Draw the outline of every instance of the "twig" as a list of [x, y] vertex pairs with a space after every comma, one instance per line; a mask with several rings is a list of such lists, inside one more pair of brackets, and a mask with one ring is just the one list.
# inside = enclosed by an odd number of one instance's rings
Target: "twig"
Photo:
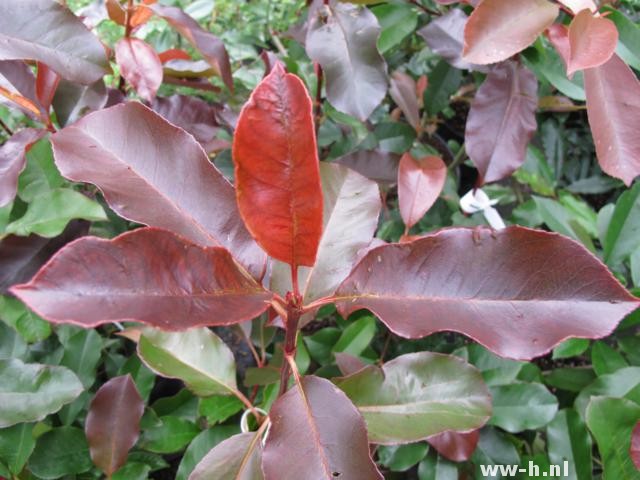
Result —
[[323, 70], [320, 64], [316, 62], [314, 64], [314, 68], [316, 75], [317, 80], [316, 93], [314, 112], [315, 123], [316, 135], [317, 136], [319, 128], [322, 115], [322, 96], [323, 76]]
[[13, 135], [13, 132], [8, 126], [1, 118], [0, 121], [0, 126], [1, 126], [3, 130], [5, 130], [8, 135], [11, 136]]

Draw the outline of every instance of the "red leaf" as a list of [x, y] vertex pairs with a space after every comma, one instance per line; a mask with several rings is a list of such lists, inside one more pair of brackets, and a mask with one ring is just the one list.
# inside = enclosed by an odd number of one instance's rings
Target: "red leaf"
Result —
[[480, 172], [479, 184], [494, 182], [510, 175], [525, 162], [527, 144], [536, 132], [537, 125], [535, 114], [538, 103], [537, 94], [538, 84], [535, 75], [525, 67], [514, 62], [505, 62], [493, 67], [474, 98], [467, 120], [466, 129], [466, 147], [469, 156]]
[[31, 146], [46, 134], [46, 130], [30, 128], [26, 128], [12, 135], [0, 148], [0, 207], [7, 205], [14, 199], [17, 191], [18, 178], [26, 164], [26, 154]]
[[604, 172], [612, 176], [621, 179], [629, 186], [640, 173], [640, 136], [637, 129], [640, 124], [640, 83], [634, 73], [615, 53], [607, 63], [598, 67], [585, 70], [585, 88], [587, 100], [587, 109], [589, 122], [594, 139], [598, 160]]
[[420, 123], [420, 117], [416, 82], [408, 75], [400, 71], [397, 71], [392, 75], [390, 88], [389, 92], [394, 101], [402, 111], [406, 119], [413, 128], [419, 132], [421, 128]]
[[518, 359], [529, 359], [547, 352], [555, 345], [568, 338], [599, 338], [610, 334], [622, 318], [640, 306], [640, 300], [630, 295], [598, 259], [579, 244], [560, 235], [518, 227], [510, 227], [504, 230], [450, 228], [409, 243], [387, 245], [371, 250], [357, 266], [337, 291], [337, 302], [343, 317], [363, 307], [372, 311], [396, 334], [409, 338], [420, 338], [438, 331], [451, 330], [467, 335], [501, 356]]
[[465, 28], [463, 60], [477, 64], [488, 64], [502, 61], [521, 51], [533, 43], [539, 34], [552, 24], [559, 12], [558, 6], [546, 0], [484, 0], [478, 5], [469, 18]]
[[455, 462], [462, 462], [469, 459], [475, 450], [479, 440], [479, 429], [468, 433], [464, 433], [448, 431], [432, 436], [427, 439], [428, 443], [435, 448], [439, 454], [448, 459]]
[[152, 102], [156, 95], [156, 93], [162, 82], [163, 76], [163, 71], [161, 62], [157, 54], [152, 47], [143, 41], [135, 38], [123, 38], [116, 43], [115, 52], [116, 61], [119, 65], [121, 74], [133, 87], [140, 96], [147, 101]]
[[241, 112], [234, 137], [233, 150], [237, 196], [240, 212], [249, 230], [269, 255], [293, 266], [313, 266], [322, 232], [323, 205], [311, 100], [302, 81], [296, 76], [285, 72], [281, 64], [277, 64], [253, 92]]
[[582, 10], [571, 22], [569, 29], [570, 57], [567, 69], [567, 75], [571, 77], [576, 71], [599, 66], [607, 62], [614, 53], [618, 42], [618, 32], [615, 24], [610, 20], [603, 17], [594, 17], [590, 10]]
[[227, 325], [251, 319], [266, 310], [271, 295], [237, 266], [228, 251], [220, 247], [201, 247], [190, 243], [168, 232], [153, 228], [144, 228], [123, 234], [112, 240], [89, 237], [81, 238], [62, 249], [43, 267], [29, 283], [13, 287], [9, 290], [51, 323], [72, 323], [86, 328], [117, 321], [137, 321], [168, 330], [182, 330], [196, 326]]
[[179, 59], [186, 60], [192, 60], [191, 56], [185, 51], [181, 49], [168, 49], [158, 54], [160, 59], [163, 64], [171, 60]]
[[109, 19], [122, 26], [126, 26], [126, 12], [118, 0], [106, 0], [106, 8]]
[[37, 62], [36, 93], [38, 99], [45, 112], [48, 112], [52, 102], [60, 80], [60, 76], [53, 71], [45, 64], [41, 62]]
[[201, 28], [197, 21], [176, 7], [172, 7], [156, 4], [148, 7], [157, 15], [165, 19], [168, 23], [191, 43], [216, 70], [229, 90], [233, 91], [233, 82], [228, 54], [222, 41], [213, 34]]
[[140, 223], [170, 230], [202, 245], [223, 246], [232, 252], [239, 262], [257, 278], [262, 278], [267, 257], [251, 237], [239, 216], [233, 187], [209, 161], [203, 150], [191, 135], [168, 123], [158, 115], [140, 103], [132, 102], [93, 113], [52, 136], [55, 161], [62, 174], [71, 180], [94, 183], [102, 190], [108, 203], [121, 216]]
[[640, 422], [638, 422], [634, 428], [632, 432], [630, 448], [630, 455], [633, 462], [636, 468], [636, 469], [640, 470]]
[[549, 40], [556, 49], [567, 67], [568, 66], [571, 58], [571, 47], [569, 39], [569, 32], [568, 27], [562, 24], [553, 24], [547, 29], [546, 34]]
[[410, 153], [405, 153], [400, 162], [398, 181], [398, 193], [400, 212], [407, 229], [409, 229], [418, 222], [436, 201], [444, 186], [447, 174], [447, 167], [440, 157], [430, 156], [417, 160], [412, 157]]
[[85, 430], [90, 449], [90, 455], [95, 465], [103, 471], [108, 478], [125, 464], [129, 450], [136, 444], [140, 431], [140, 420], [144, 412], [144, 403], [130, 375], [112, 378], [100, 387], [90, 405], [85, 424]]
[[365, 480], [382, 480], [382, 476], [378, 471], [370, 456], [365, 423], [360, 413], [343, 392], [326, 379], [312, 376], [307, 376], [298, 384], [277, 400], [270, 409], [271, 427], [264, 449], [262, 465], [266, 480], [289, 480], [314, 479], [333, 480], [337, 478]]
[[336, 162], [352, 169], [364, 176], [379, 183], [395, 183], [398, 178], [398, 172], [400, 156], [396, 154], [379, 150], [359, 150], [338, 158]]

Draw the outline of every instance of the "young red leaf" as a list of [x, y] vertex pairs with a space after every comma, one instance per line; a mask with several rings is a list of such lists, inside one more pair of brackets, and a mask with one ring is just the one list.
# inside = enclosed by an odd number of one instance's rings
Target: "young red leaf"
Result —
[[232, 252], [236, 259], [257, 278], [262, 277], [267, 257], [251, 237], [239, 216], [233, 187], [211, 163], [200, 146], [191, 135], [167, 122], [161, 117], [140, 103], [132, 102], [95, 112], [53, 135], [51, 139], [56, 163], [62, 174], [71, 180], [89, 182], [98, 186], [104, 194], [106, 200], [119, 215], [137, 222], [170, 230], [202, 245], [223, 246]]
[[533, 43], [539, 34], [552, 24], [560, 11], [557, 5], [546, 0], [484, 0], [478, 5], [469, 18], [465, 27], [463, 60], [477, 64], [488, 64], [502, 61], [518, 53]]
[[417, 160], [412, 157], [410, 153], [406, 153], [401, 159], [399, 168], [398, 181], [398, 195], [400, 212], [405, 224], [409, 229], [418, 222], [436, 201], [445, 184], [447, 173], [447, 166], [440, 157], [430, 156]]
[[416, 83], [412, 77], [401, 71], [396, 71], [392, 76], [389, 92], [394, 101], [402, 111], [406, 119], [409, 123], [416, 131], [420, 131], [420, 117]]
[[370, 309], [396, 334], [409, 338], [420, 338], [438, 331], [451, 330], [467, 335], [501, 356], [516, 359], [529, 359], [543, 354], [568, 337], [598, 338], [608, 335], [624, 316], [635, 310], [640, 304], [611, 274], [602, 263], [581, 245], [560, 235], [518, 227], [510, 227], [504, 230], [450, 228], [409, 243], [387, 245], [371, 250], [337, 290], [337, 302], [343, 317], [361, 308]]
[[475, 430], [468, 433], [462, 433], [449, 431], [434, 435], [428, 438], [427, 441], [439, 454], [448, 459], [455, 462], [460, 462], [467, 461], [472, 455], [475, 450], [478, 443], [480, 430]]
[[328, 380], [313, 376], [307, 376], [298, 384], [273, 403], [270, 413], [272, 424], [264, 449], [262, 465], [266, 480], [286, 480], [315, 479], [332, 480], [339, 478], [365, 480], [383, 480], [372, 460], [369, 452], [366, 427], [362, 416], [345, 395]]
[[494, 182], [511, 175], [526, 160], [526, 149], [537, 128], [535, 113], [538, 103], [537, 95], [538, 85], [536, 77], [528, 68], [510, 61], [495, 66], [491, 69], [485, 81], [476, 94], [467, 119], [466, 130], [466, 148], [469, 156], [480, 172], [479, 184]]
[[52, 102], [61, 77], [45, 64], [39, 61], [37, 64], [36, 90], [36, 94], [40, 104], [43, 108], [47, 119], [48, 117], [48, 112]]
[[603, 170], [608, 174], [624, 181], [629, 186], [640, 173], [640, 136], [637, 129], [640, 124], [640, 83], [635, 74], [615, 53], [608, 62], [601, 66], [585, 70], [585, 88], [587, 99], [587, 110], [589, 122], [594, 139], [598, 160]]
[[140, 96], [140, 97], [151, 103], [156, 95], [156, 93], [162, 82], [163, 76], [162, 64], [157, 54], [150, 45], [143, 41], [135, 38], [123, 38], [116, 43], [115, 52], [116, 61], [119, 65], [121, 74], [133, 87]]
[[640, 470], [640, 420], [634, 428], [632, 432], [631, 442], [630, 447], [630, 451], [629, 453], [634, 464], [636, 469]]
[[614, 53], [618, 42], [618, 32], [615, 24], [610, 20], [603, 17], [595, 17], [590, 10], [583, 10], [575, 16], [570, 25], [569, 30], [570, 56], [566, 74], [571, 77], [576, 71], [599, 66], [607, 62]]
[[110, 70], [105, 50], [101, 43], [69, 9], [52, 0], [0, 1], [0, 60], [29, 59], [45, 63], [62, 77], [78, 83], [89, 84], [96, 81]]
[[145, 8], [151, 9], [156, 14], [168, 22], [171, 26], [188, 40], [196, 50], [198, 50], [211, 66], [215, 68], [218, 74], [229, 89], [233, 92], [233, 80], [232, 78], [229, 57], [223, 42], [213, 34], [201, 28], [198, 22], [178, 8], [155, 4]]
[[106, 0], [105, 4], [107, 12], [109, 19], [122, 26], [126, 26], [126, 12], [118, 0]]
[[31, 146], [46, 134], [46, 130], [30, 128], [25, 128], [11, 136], [4, 144], [0, 146], [0, 207], [7, 205], [14, 199], [17, 191], [18, 178], [26, 164], [26, 154]]
[[566, 66], [568, 66], [571, 58], [571, 45], [569, 39], [569, 31], [568, 27], [562, 24], [553, 24], [547, 29], [546, 34], [549, 40], [556, 49]]
[[311, 100], [302, 81], [294, 75], [285, 72], [281, 64], [277, 64], [256, 88], [242, 110], [237, 125], [233, 142], [233, 157], [235, 164], [236, 193], [240, 212], [249, 231], [270, 256], [294, 266], [313, 266], [322, 232], [323, 204]]
[[10, 291], [43, 317], [53, 323], [69, 323], [84, 327], [92, 327], [116, 321], [137, 321], [168, 330], [182, 330], [196, 326], [227, 325], [251, 319], [267, 309], [271, 295], [236, 264], [228, 251], [220, 247], [200, 247], [165, 231], [153, 228], [144, 228], [123, 234], [111, 240], [88, 237], [81, 238], [62, 249], [41, 269], [29, 283], [13, 287]]
[[249, 432], [235, 435], [217, 444], [197, 465], [189, 477], [189, 480], [264, 480], [261, 468], [262, 449], [261, 435], [254, 432]]
[[94, 463], [109, 478], [121, 467], [125, 464], [129, 450], [134, 446], [138, 439], [140, 431], [140, 421], [144, 412], [144, 403], [130, 375], [112, 378], [100, 387], [90, 404], [85, 424], [85, 432], [89, 444], [91, 457]]

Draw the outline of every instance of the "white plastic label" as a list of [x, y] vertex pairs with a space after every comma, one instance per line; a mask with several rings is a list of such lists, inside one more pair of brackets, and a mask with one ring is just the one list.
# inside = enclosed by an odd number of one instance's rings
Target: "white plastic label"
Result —
[[485, 192], [481, 188], [471, 190], [460, 199], [460, 206], [463, 212], [467, 214], [482, 212], [485, 218], [491, 227], [496, 230], [504, 229], [506, 226], [498, 211], [492, 206], [498, 203], [498, 200], [491, 200]]

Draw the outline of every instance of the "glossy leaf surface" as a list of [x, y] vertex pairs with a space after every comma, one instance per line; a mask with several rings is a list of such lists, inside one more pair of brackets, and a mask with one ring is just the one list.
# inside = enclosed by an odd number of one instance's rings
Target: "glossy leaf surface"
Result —
[[477, 446], [480, 435], [480, 430], [475, 430], [468, 433], [461, 433], [448, 431], [429, 437], [427, 441], [440, 455], [452, 461], [461, 462], [470, 459]]
[[216, 36], [200, 27], [197, 21], [184, 12], [179, 8], [158, 4], [154, 4], [149, 7], [154, 13], [167, 21], [170, 25], [190, 42], [202, 55], [216, 70], [218, 74], [229, 89], [233, 91], [233, 81], [228, 53], [222, 41]]
[[46, 64], [62, 77], [83, 84], [89, 84], [99, 79], [110, 70], [105, 50], [100, 42], [71, 11], [52, 0], [22, 0], [18, 2], [5, 1], [0, 3], [0, 60], [26, 59], [39, 61]]
[[306, 40], [306, 50], [310, 58], [321, 65], [326, 76], [327, 84], [326, 88], [328, 101], [337, 109], [363, 121], [367, 119], [384, 98], [387, 90], [386, 63], [378, 51], [376, 43], [380, 32], [380, 27], [374, 14], [368, 9], [345, 3], [337, 3], [330, 6], [324, 6], [311, 22]]
[[419, 338], [437, 331], [452, 330], [467, 335], [501, 356], [519, 359], [528, 359], [549, 351], [553, 346], [570, 337], [598, 338], [609, 334], [624, 316], [636, 309], [640, 304], [613, 277], [601, 262], [580, 245], [559, 235], [517, 227], [510, 227], [497, 233], [486, 228], [469, 229], [453, 228], [404, 244], [393, 244], [375, 248], [369, 252], [337, 291], [339, 308], [344, 316], [363, 307], [371, 310], [395, 333], [408, 338]]
[[540, 428], [546, 425], [555, 417], [558, 407], [558, 400], [540, 383], [514, 383], [512, 384], [491, 387], [491, 391], [493, 410], [493, 415], [489, 423], [509, 432], [514, 433]]
[[463, 60], [478, 64], [488, 64], [503, 61], [527, 47], [535, 41], [536, 37], [549, 27], [558, 15], [559, 9], [557, 5], [547, 0], [484, 0], [475, 9], [469, 18], [465, 27]]
[[640, 125], [640, 82], [632, 71], [615, 53], [608, 62], [598, 67], [585, 70], [585, 87], [587, 98], [587, 112], [596, 148], [597, 157], [601, 167], [608, 174], [624, 181], [626, 185], [630, 185], [636, 176], [640, 175], [640, 136], [636, 134], [636, 125]]
[[210, 330], [206, 328], [198, 328], [173, 333], [152, 329], [144, 329], [138, 343], [138, 353], [143, 362], [153, 371], [165, 377], [181, 379], [189, 389], [199, 396], [206, 397], [213, 395], [228, 395], [236, 389], [236, 376], [235, 361], [232, 353], [222, 340]]
[[31, 145], [47, 134], [45, 130], [32, 128], [25, 128], [11, 136], [4, 144], [0, 146], [0, 207], [7, 205], [14, 199], [17, 191], [18, 179], [26, 164], [26, 154]]
[[411, 76], [401, 71], [397, 71], [392, 75], [389, 92], [394, 101], [402, 111], [409, 124], [417, 131], [421, 130], [420, 121], [420, 116], [416, 83]]
[[83, 390], [82, 385], [73, 372], [63, 367], [38, 364], [26, 364], [16, 358], [7, 360], [0, 360], [0, 403], [3, 407], [0, 411], [0, 429], [24, 422], [32, 422], [44, 419], [48, 415], [56, 412], [65, 405], [73, 401]]
[[161, 62], [157, 54], [150, 45], [143, 41], [135, 38], [122, 38], [115, 46], [115, 57], [120, 69], [121, 74], [133, 87], [140, 96], [145, 100], [152, 102], [156, 95], [156, 93], [162, 82], [163, 76], [163, 71]]
[[382, 444], [395, 444], [412, 443], [449, 430], [465, 432], [479, 428], [489, 419], [491, 411], [491, 400], [481, 375], [477, 370], [456, 357], [426, 352], [398, 356], [381, 367], [369, 366], [350, 376], [335, 380], [336, 384], [343, 390], [364, 416], [371, 442]]
[[91, 402], [85, 424], [85, 431], [90, 450], [91, 457], [95, 465], [99, 467], [108, 478], [125, 464], [129, 450], [134, 446], [139, 436], [140, 428], [140, 420], [144, 412], [144, 403], [131, 377], [127, 375], [112, 378], [101, 386]]
[[615, 24], [609, 19], [602, 17], [596, 17], [588, 10], [582, 10], [572, 21], [568, 31], [570, 47], [570, 57], [566, 73], [570, 76], [576, 71], [599, 66], [607, 62], [614, 53], [618, 42], [618, 32]]
[[[237, 260], [255, 276], [260, 278], [267, 258], [252, 238], [239, 217], [233, 187], [208, 160], [205, 153], [192, 136], [167, 122], [142, 104], [133, 102], [105, 109], [87, 116], [73, 125], [62, 130], [52, 137], [55, 161], [62, 174], [72, 180], [94, 183], [102, 190], [108, 203], [120, 215], [131, 220], [172, 231], [202, 245], [224, 246], [232, 252]], [[216, 209], [216, 215], [211, 214], [212, 204]]]
[[590, 480], [592, 476], [591, 466], [592, 462], [592, 441], [585, 424], [574, 409], [565, 409], [559, 411], [553, 420], [546, 428], [550, 463], [558, 465], [565, 461], [569, 461], [569, 480]]
[[240, 213], [248, 229], [270, 256], [293, 266], [314, 264], [322, 230], [322, 216], [323, 204], [311, 100], [302, 81], [297, 77], [284, 71], [283, 66], [278, 63], [253, 92], [240, 114], [233, 141], [233, 156], [235, 167], [236, 191]]
[[398, 185], [398, 193], [400, 213], [406, 226], [410, 228], [418, 222], [437, 200], [445, 184], [447, 173], [447, 167], [441, 158], [433, 156], [417, 159], [413, 158], [410, 153], [406, 153], [401, 159], [399, 168]]
[[200, 461], [189, 477], [189, 480], [260, 480], [264, 478], [261, 468], [262, 450], [261, 437], [254, 432], [249, 432], [235, 435], [217, 445]]
[[345, 395], [327, 380], [313, 376], [307, 376], [276, 401], [270, 410], [271, 426], [269, 436], [264, 448], [262, 465], [266, 480], [298, 480], [302, 478], [333, 480], [337, 477], [365, 480], [382, 480], [382, 476], [378, 471], [370, 456], [365, 425], [361, 415]]
[[473, 100], [466, 125], [466, 148], [469, 156], [476, 166], [484, 183], [494, 182], [510, 175], [523, 164], [526, 158], [526, 148], [537, 127], [536, 119], [538, 82], [533, 72], [514, 62], [505, 62], [492, 68]]
[[[137, 321], [169, 330], [180, 330], [195, 326], [232, 324], [253, 318], [266, 310], [270, 294], [239, 268], [227, 251], [219, 247], [199, 247], [165, 231], [149, 228], [126, 233], [112, 240], [89, 237], [78, 240], [57, 253], [49, 263], [41, 269], [30, 283], [14, 287], [10, 290], [44, 318], [54, 323], [72, 323], [86, 328], [116, 321]], [[89, 264], [100, 268], [88, 268]]]

